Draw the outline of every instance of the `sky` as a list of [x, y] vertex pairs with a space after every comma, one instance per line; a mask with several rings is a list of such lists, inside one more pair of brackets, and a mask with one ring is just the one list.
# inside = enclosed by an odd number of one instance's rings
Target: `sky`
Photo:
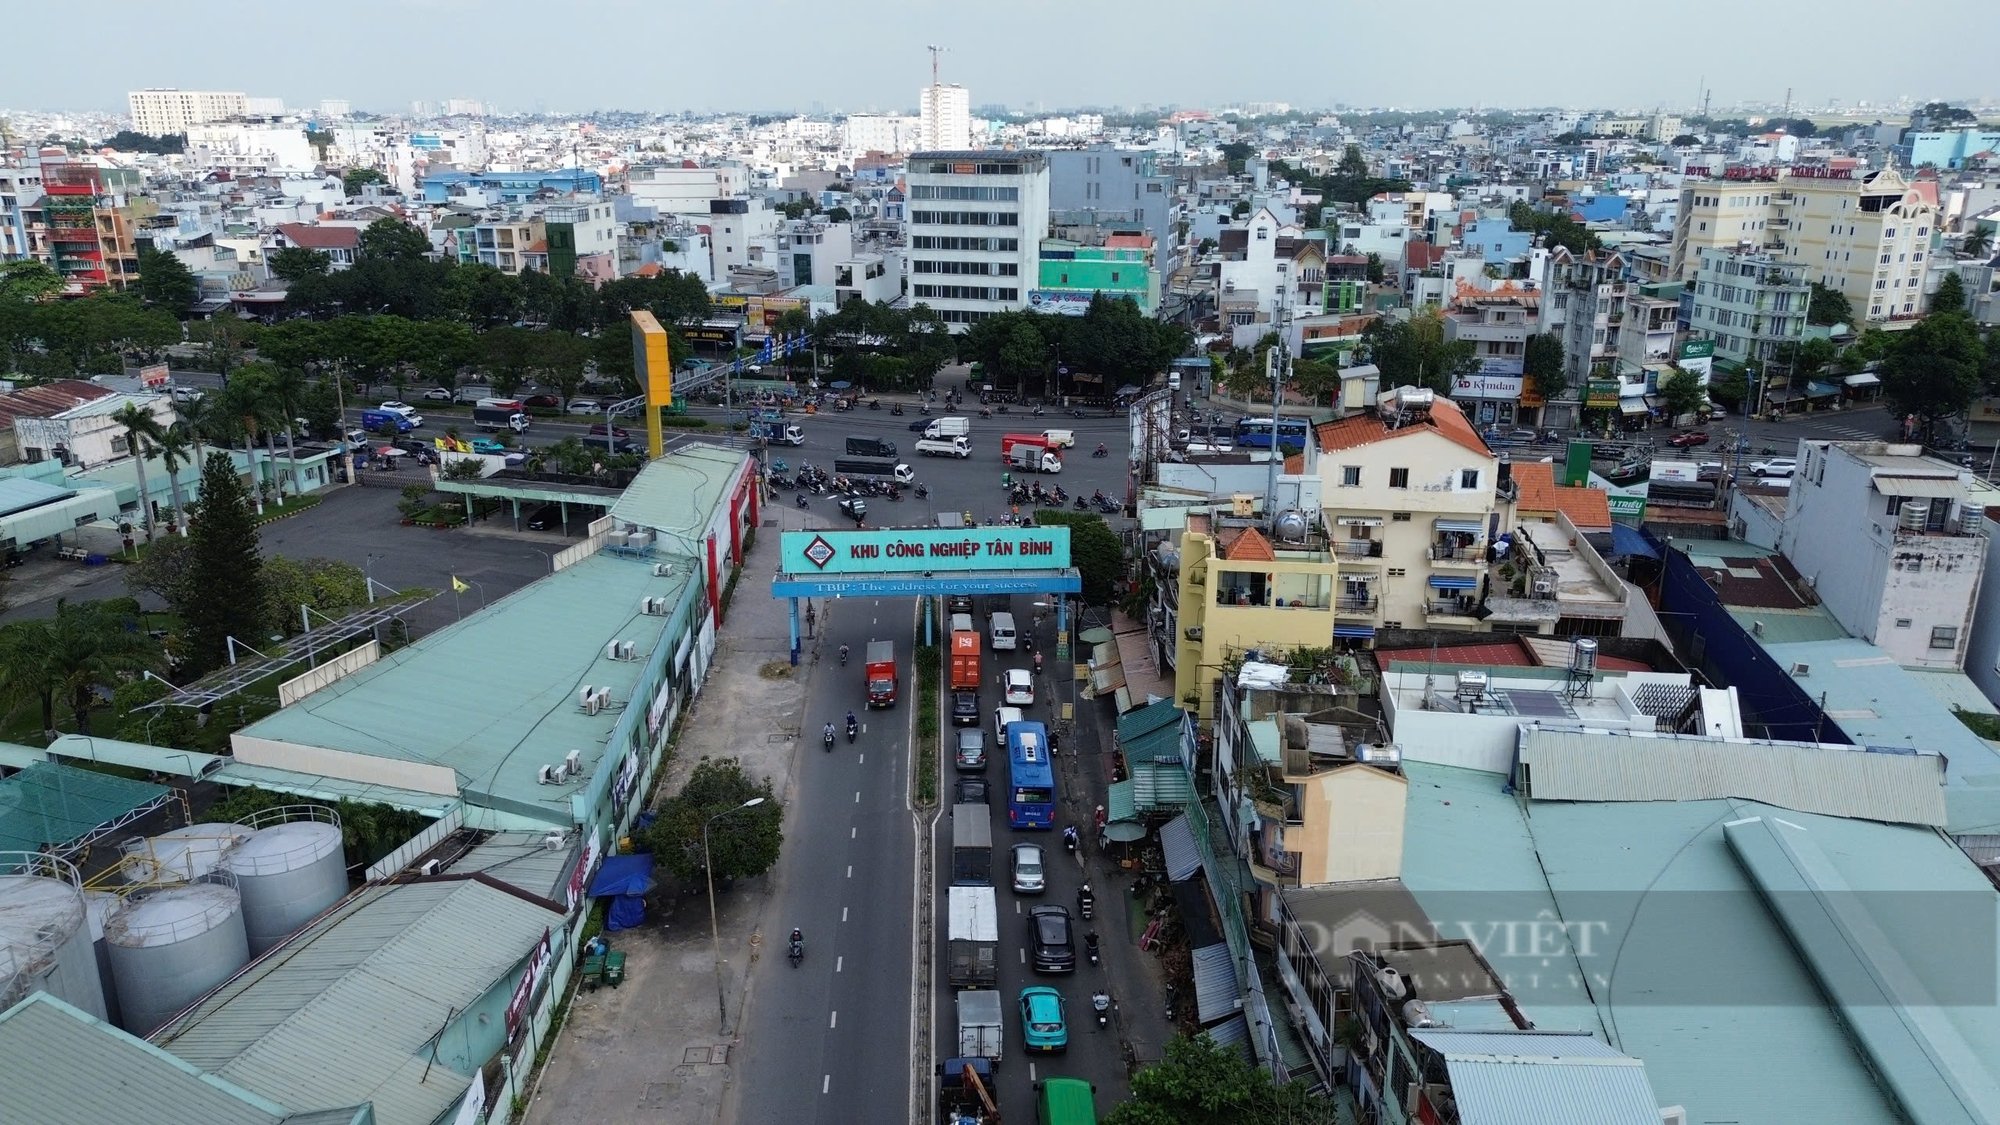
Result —
[[1927, 0], [1919, 17], [1886, 18], [1882, 0], [1686, 0], [1666, 6], [1521, 0], [1505, 5], [1460, 1], [1303, 4], [1260, 0], [1009, 0], [999, 3], [923, 0], [863, 4], [840, 0], [343, 0], [336, 4], [256, 4], [235, 0], [181, 0], [167, 8], [110, 0], [131, 17], [90, 33], [89, 65], [30, 37], [0, 67], [0, 107], [123, 111], [129, 87], [240, 90], [308, 110], [324, 98], [345, 98], [357, 109], [400, 114], [414, 101], [472, 98], [504, 111], [910, 111], [929, 76], [928, 44], [942, 45], [941, 80], [967, 85], [972, 103], [1041, 113], [1067, 107], [1214, 106], [1249, 101], [1412, 108], [1463, 106], [1688, 111], [1706, 78], [1717, 113], [1740, 102], [1807, 106], [1898, 98], [1973, 100], [1994, 94], [1988, 53], [1966, 47], [2000, 27], [1992, 0]]

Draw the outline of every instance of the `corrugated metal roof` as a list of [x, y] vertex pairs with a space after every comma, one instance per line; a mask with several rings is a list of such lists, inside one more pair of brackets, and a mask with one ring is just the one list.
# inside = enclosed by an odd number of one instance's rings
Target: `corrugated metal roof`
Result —
[[1860, 748], [1787, 743], [1644, 737], [1621, 733], [1525, 729], [1514, 777], [1526, 794], [1539, 801], [1685, 801], [1735, 797], [1789, 809], [1894, 823], [1942, 826], [1946, 823], [1945, 761], [1940, 755], [1872, 752]]
[[1190, 878], [1200, 869], [1201, 860], [1195, 844], [1192, 828], [1184, 813], [1165, 823], [1159, 831], [1166, 871], [1171, 882], [1179, 882]]
[[1444, 1056], [1460, 1121], [1473, 1125], [1658, 1125], [1661, 1116], [1643, 1063], [1584, 1035], [1525, 1032], [1440, 1032], [1413, 1028], [1408, 1034]]
[[545, 844], [545, 834], [534, 832], [497, 833], [472, 849], [451, 865], [448, 871], [453, 874], [483, 873], [526, 892], [556, 903], [566, 903], [568, 881], [577, 863], [581, 840], [573, 833], [567, 846], [551, 849]]
[[166, 797], [167, 787], [124, 777], [47, 762], [37, 762], [0, 782], [0, 850], [36, 852], [71, 844]]
[[1221, 1046], [1234, 1048], [1248, 1061], [1254, 1062], [1254, 1055], [1250, 1042], [1248, 1023], [1243, 1015], [1237, 1014], [1222, 1022], [1203, 1030], [1201, 1034], [1205, 1035]]
[[1169, 760], [1177, 763], [1181, 758], [1183, 730], [1177, 723], [1135, 736], [1128, 740], [1121, 740], [1120, 747], [1129, 761], [1148, 761]]
[[1114, 823], [1137, 820], [1137, 813], [1135, 795], [1135, 783], [1129, 779], [1110, 783], [1107, 788], [1107, 823]]
[[1766, 645], [1845, 639], [1849, 634], [1822, 605], [1796, 609], [1772, 607], [1765, 608], [1725, 607], [1729, 616], [1754, 637]]
[[1136, 809], [1141, 813], [1185, 807], [1194, 801], [1193, 785], [1184, 768], [1178, 763], [1171, 764], [1140, 762], [1131, 764], [1130, 771]]
[[1226, 942], [1204, 946], [1193, 950], [1191, 971], [1195, 990], [1198, 1022], [1205, 1025], [1241, 1011], [1243, 986], [1233, 954]]
[[203, 1125], [276, 1125], [285, 1119], [284, 1107], [225, 1081], [205, 1076], [182, 1060], [40, 991], [0, 1015], [0, 1095], [0, 1117], [34, 1125], [98, 1125], [120, 1121], [199, 1122]]
[[617, 520], [661, 533], [666, 539], [663, 546], [683, 554], [695, 554], [693, 540], [705, 530], [733, 480], [734, 474], [745, 465], [746, 455], [738, 451], [704, 443], [690, 443], [676, 447], [672, 455], [647, 463], [610, 508], [610, 515]]
[[1120, 716], [1117, 721], [1117, 737], [1121, 745], [1130, 740], [1171, 725], [1178, 727], [1184, 715], [1173, 700], [1162, 700], [1133, 710]]
[[382, 1125], [432, 1122], [462, 1096], [472, 1077], [430, 1062], [425, 1047], [450, 1020], [518, 971], [548, 927], [561, 924], [561, 915], [504, 890], [470, 879], [368, 887], [329, 916], [253, 965], [153, 1038], [178, 1057], [277, 1101], [315, 1107], [373, 1102]]

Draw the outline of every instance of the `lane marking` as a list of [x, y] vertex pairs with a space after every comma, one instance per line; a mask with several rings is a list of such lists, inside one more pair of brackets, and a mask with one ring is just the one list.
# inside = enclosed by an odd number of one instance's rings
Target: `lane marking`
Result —
[[836, 961], [836, 973], [843, 972], [844, 956], [837, 956]]
[[1036, 1081], [1037, 1075], [1037, 1064], [1031, 1062], [1029, 1065], [1029, 1075], [1031, 1084]]
[[865, 764], [865, 752], [857, 753], [857, 764]]
[[858, 827], [851, 827], [850, 832], [850, 839], [856, 839], [858, 836]]
[[830, 1013], [829, 1029], [833, 1029], [837, 1027], [837, 1010], [835, 1010]]
[[842, 923], [848, 922], [848, 907], [843, 907], [841, 919]]
[[855, 796], [855, 803], [860, 803], [861, 799], [861, 791], [856, 791]]
[[851, 879], [853, 875], [853, 866], [848, 864], [846, 871], [846, 877]]
[[1017, 951], [1020, 959], [1020, 963], [1026, 964], [1026, 956], [1025, 949]]
[[830, 1089], [830, 1074], [823, 1076], [822, 1093], [824, 1095], [828, 1093]]

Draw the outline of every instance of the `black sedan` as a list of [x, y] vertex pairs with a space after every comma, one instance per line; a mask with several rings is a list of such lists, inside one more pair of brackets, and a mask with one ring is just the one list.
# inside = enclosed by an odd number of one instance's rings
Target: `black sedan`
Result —
[[984, 805], [989, 803], [988, 781], [981, 777], [959, 777], [954, 784], [953, 804], [979, 804]]
[[954, 726], [970, 726], [979, 724], [981, 720], [978, 698], [975, 692], [957, 692], [952, 695], [951, 721]]

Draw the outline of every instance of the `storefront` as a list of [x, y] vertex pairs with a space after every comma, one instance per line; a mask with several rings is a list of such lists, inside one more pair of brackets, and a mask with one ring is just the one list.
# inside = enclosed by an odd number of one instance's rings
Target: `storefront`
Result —
[[1863, 372], [1846, 376], [1842, 381], [1845, 395], [1849, 400], [1860, 402], [1873, 401], [1880, 397], [1881, 387], [1879, 376], [1872, 372]]
[[1452, 397], [1469, 419], [1479, 426], [1511, 427], [1519, 421], [1524, 379], [1519, 372], [1482, 371], [1456, 377]]

